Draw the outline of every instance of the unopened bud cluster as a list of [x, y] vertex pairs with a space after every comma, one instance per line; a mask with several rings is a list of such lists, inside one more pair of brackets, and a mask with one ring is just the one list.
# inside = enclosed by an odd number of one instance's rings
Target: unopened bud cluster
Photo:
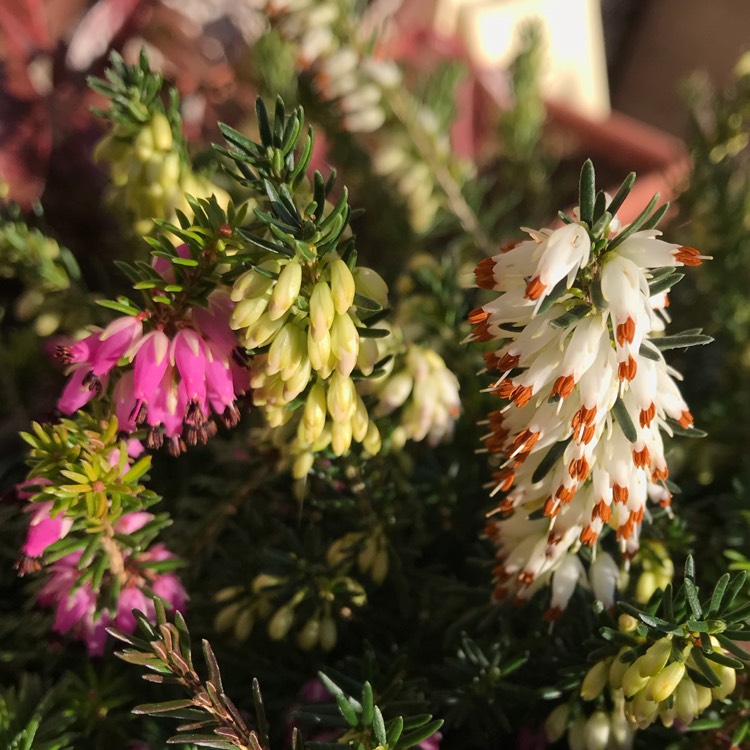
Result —
[[569, 750], [628, 750], [632, 748], [635, 731], [624, 715], [624, 699], [620, 696], [614, 699], [612, 708], [599, 707], [589, 715], [581, 713], [574, 717], [570, 703], [558, 705], [548, 716], [544, 725], [546, 736], [549, 742], [556, 742], [566, 735]]
[[296, 456], [293, 471], [296, 478], [304, 477], [311, 467], [314, 453], [330, 448], [337, 457], [345, 454], [354, 442], [362, 444], [368, 453], [375, 454], [380, 450], [380, 434], [355, 386], [352, 376], [355, 368], [365, 377], [371, 374], [377, 361], [378, 349], [374, 339], [361, 336], [362, 312], [355, 303], [355, 294], [361, 294], [384, 308], [387, 303], [387, 286], [376, 272], [366, 268], [351, 269], [335, 252], [309, 261], [296, 257], [290, 258], [268, 257], [238, 278], [230, 294], [236, 305], [230, 322], [243, 346], [256, 352], [251, 369], [251, 381], [254, 403], [263, 408], [269, 424], [279, 428], [296, 414], [291, 402], [305, 395], [290, 452]]
[[394, 97], [405, 97], [401, 72], [395, 63], [372, 54], [368, 49], [366, 41], [357, 38], [343, 4], [334, 0], [269, 0], [266, 6], [269, 18], [282, 37], [295, 45], [298, 63], [303, 71], [310, 73], [319, 96], [326, 104], [339, 112], [339, 123], [343, 129], [360, 137], [371, 156], [374, 172], [389, 181], [406, 203], [411, 223], [417, 232], [424, 232], [431, 226], [441, 203], [433, 170], [428, 159], [418, 152], [420, 144], [427, 144], [432, 159], [450, 160], [450, 145], [447, 136], [441, 132], [432, 110], [410, 99], [405, 99], [397, 115], [398, 119], [408, 118], [407, 127], [383, 128], [393, 121]]
[[183, 152], [182, 144], [175, 140], [171, 123], [163, 112], [157, 111], [134, 133], [132, 127], [125, 127], [115, 124], [111, 133], [100, 142], [95, 152], [95, 159], [109, 161], [115, 202], [122, 202], [133, 215], [135, 230], [140, 234], [148, 234], [153, 227], [153, 218], [174, 221], [177, 209], [188, 215], [190, 207], [185, 197], [187, 193], [196, 198], [206, 198], [214, 194], [221, 204], [225, 204], [228, 196], [203, 176], [194, 172]]
[[392, 448], [398, 448], [408, 440], [419, 441], [426, 440], [433, 446], [452, 436], [455, 423], [461, 411], [458, 380], [440, 355], [430, 348], [414, 344], [407, 344], [405, 353], [395, 356], [394, 365], [387, 375], [366, 386], [369, 393], [373, 392], [377, 399], [374, 411], [376, 418], [392, 414], [398, 410], [399, 417], [397, 425], [389, 435]]
[[636, 581], [634, 596], [635, 601], [644, 604], [648, 602], [654, 592], [658, 589], [664, 590], [672, 581], [675, 572], [674, 564], [664, 543], [657, 540], [650, 540], [644, 543], [634, 559], [634, 563], [640, 563], [641, 571]]
[[323, 575], [316, 577], [314, 586], [304, 585], [294, 590], [294, 582], [284, 576], [276, 576], [263, 573], [253, 579], [250, 593], [237, 586], [226, 587], [217, 593], [215, 600], [224, 605], [216, 615], [214, 626], [218, 632], [231, 632], [238, 641], [247, 641], [257, 620], [264, 621], [268, 637], [276, 641], [285, 640], [290, 632], [294, 632], [297, 645], [303, 650], [308, 651], [318, 647], [324, 651], [331, 651], [337, 643], [339, 626], [335, 613], [346, 613], [353, 607], [363, 606], [367, 600], [365, 590], [359, 582], [349, 576], [337, 575], [330, 577]]
[[[668, 635], [652, 643], [644, 653], [631, 662], [623, 661], [632, 650], [624, 646], [617, 655], [598, 662], [587, 672], [581, 687], [581, 696], [584, 701], [595, 701], [607, 690], [614, 701], [624, 697], [623, 709], [625, 717], [634, 728], [643, 729], [659, 719], [664, 726], [670, 727], [676, 721], [685, 728], [716, 699], [723, 699], [733, 692], [736, 684], [736, 671], [732, 667], [709, 662], [721, 684], [714, 687], [707, 687], [693, 680], [688, 670], [699, 672], [692, 653], [694, 646], [690, 643], [682, 647]], [[725, 653], [714, 637], [709, 636], [713, 647], [720, 655]]]
[[329, 547], [327, 553], [327, 562], [333, 569], [354, 561], [360, 573], [369, 575], [375, 585], [381, 585], [388, 574], [389, 566], [389, 557], [386, 537], [381, 526], [369, 531], [350, 532], [335, 540]]

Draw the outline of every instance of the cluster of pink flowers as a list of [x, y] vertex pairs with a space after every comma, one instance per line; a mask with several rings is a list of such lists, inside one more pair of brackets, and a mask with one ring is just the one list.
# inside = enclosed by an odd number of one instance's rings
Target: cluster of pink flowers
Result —
[[58, 402], [58, 407], [64, 414], [71, 414], [102, 392], [112, 371], [123, 358], [133, 366], [122, 372], [113, 392], [116, 413], [121, 429], [131, 433], [144, 425], [148, 430], [146, 445], [150, 448], [160, 448], [166, 438], [169, 451], [176, 456], [190, 445], [204, 443], [214, 434], [216, 427], [210, 416], [212, 411], [228, 426], [235, 426], [240, 416], [236, 399], [248, 389], [248, 373], [239, 355], [235, 336], [229, 325], [233, 304], [226, 293], [216, 291], [209, 299], [208, 309], [194, 308], [178, 320], [145, 313], [117, 318], [107, 326], [70, 345], [58, 347], [57, 357], [69, 365], [70, 378]]
[[[146, 551], [138, 552], [123, 551], [123, 570], [121, 574], [121, 585], [115, 611], [100, 610], [99, 593], [88, 581], [81, 584], [80, 579], [83, 573], [78, 567], [82, 552], [77, 550], [65, 556], [48, 567], [48, 579], [37, 594], [37, 601], [42, 607], [55, 607], [54, 631], [62, 634], [69, 633], [74, 637], [85, 642], [91, 655], [101, 655], [106, 641], [106, 628], [113, 626], [127, 633], [135, 631], [136, 621], [131, 611], [136, 608], [153, 620], [155, 616], [152, 595], [159, 596], [176, 610], [183, 611], [188, 597], [178, 577], [172, 573], [160, 573], [150, 568], [150, 564], [174, 558], [173, 554], [162, 544], [155, 544]], [[30, 528], [23, 550], [26, 555], [36, 558], [42, 555], [46, 548], [66, 535], [72, 522], [63, 516], [50, 517], [51, 501], [35, 504]], [[115, 533], [130, 534], [140, 529], [154, 517], [145, 511], [123, 515], [115, 525]]]

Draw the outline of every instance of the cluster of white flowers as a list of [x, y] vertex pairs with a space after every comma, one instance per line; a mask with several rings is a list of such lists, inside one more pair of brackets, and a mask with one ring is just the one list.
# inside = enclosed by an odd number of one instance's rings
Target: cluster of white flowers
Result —
[[[667, 506], [671, 500], [662, 434], [692, 427], [693, 419], [674, 380], [680, 375], [667, 365], [659, 349], [668, 300], [665, 291], [681, 277], [673, 268], [701, 263], [702, 256], [693, 248], [666, 243], [655, 228], [634, 231], [613, 219], [594, 234], [583, 221], [573, 221], [557, 229], [527, 230], [531, 239], [505, 247], [497, 256], [480, 261], [475, 273], [478, 287], [498, 292], [500, 296], [471, 313], [472, 339], [479, 342], [498, 341], [498, 348], [484, 354], [488, 370], [499, 373], [488, 389], [507, 403], [488, 417], [489, 432], [483, 438], [486, 450], [499, 459], [491, 493], [507, 492], [488, 525], [488, 535], [499, 544], [495, 594], [499, 598], [511, 593], [523, 601], [551, 579], [556, 570], [566, 570], [570, 592], [584, 569], [570, 559], [585, 544], [596, 554], [598, 538], [607, 525], [614, 530], [622, 552], [629, 557], [636, 552], [647, 500]], [[558, 597], [552, 608], [563, 606], [565, 597]]]
[[407, 203], [411, 222], [417, 232], [424, 232], [430, 227], [441, 203], [436, 191], [435, 179], [428, 161], [419, 155], [420, 143], [428, 145], [432, 158], [451, 159], [449, 138], [440, 131], [432, 111], [410, 99], [407, 111], [395, 117], [409, 116], [409, 128], [395, 127], [384, 131], [383, 126], [394, 122], [390, 114], [393, 107], [392, 94], [404, 95], [402, 74], [397, 64], [372, 54], [366, 41], [358, 38], [358, 30], [351, 27], [351, 15], [340, 3], [329, 0], [267, 0], [266, 9], [271, 23], [281, 36], [296, 46], [298, 66], [310, 74], [319, 97], [340, 114], [339, 124], [346, 131], [366, 138], [365, 147], [371, 156], [374, 172], [390, 181]]
[[349, 17], [339, 3], [328, 0], [269, 0], [266, 5], [267, 16], [283, 38], [296, 43], [298, 65], [311, 73], [316, 87], [323, 100], [333, 103], [341, 116], [343, 129], [355, 133], [370, 133], [379, 129], [387, 119], [383, 102], [383, 88], [400, 87], [402, 80], [400, 70], [393, 62], [378, 59], [370, 55], [363, 55], [353, 46], [343, 43], [336, 26], [348, 21]]

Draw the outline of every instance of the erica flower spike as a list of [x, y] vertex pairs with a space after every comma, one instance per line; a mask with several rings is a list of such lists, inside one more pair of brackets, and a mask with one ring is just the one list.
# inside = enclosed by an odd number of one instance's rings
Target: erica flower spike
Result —
[[[496, 375], [489, 388], [504, 404], [489, 415], [485, 447], [498, 460], [491, 493], [505, 493], [487, 530], [498, 545], [497, 597], [512, 592], [523, 600], [546, 582], [583, 544], [595, 548], [606, 526], [614, 530], [622, 553], [635, 553], [648, 498], [666, 507], [671, 499], [662, 433], [700, 433], [692, 427], [693, 419], [675, 381], [680, 375], [665, 363], [662, 350], [709, 342], [697, 331], [664, 337], [668, 289], [683, 277], [676, 268], [700, 263], [703, 258], [695, 249], [663, 242], [656, 227], [667, 206], [655, 210], [658, 195], [632, 224], [622, 227], [615, 215], [633, 183], [632, 174], [614, 198], [595, 192], [593, 166], [588, 161], [582, 170], [580, 207], [573, 217], [561, 213], [564, 225], [557, 229], [528, 230], [529, 240], [503, 247], [498, 255], [481, 261], [476, 269], [477, 284], [500, 295], [471, 314], [474, 341], [497, 343], [485, 356], [488, 370]], [[556, 611], [564, 607], [576, 582], [553, 605]]]

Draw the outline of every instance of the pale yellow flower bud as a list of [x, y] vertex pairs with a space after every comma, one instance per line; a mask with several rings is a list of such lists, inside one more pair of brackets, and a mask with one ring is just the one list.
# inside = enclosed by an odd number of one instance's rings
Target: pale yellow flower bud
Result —
[[382, 441], [379, 429], [374, 422], [369, 421], [367, 432], [362, 442], [362, 446], [369, 455], [374, 456], [380, 452], [382, 445]]
[[643, 729], [652, 724], [658, 715], [659, 711], [659, 703], [649, 700], [646, 696], [645, 691], [640, 691], [632, 701], [625, 706], [626, 716], [641, 729]]
[[672, 650], [672, 643], [670, 639], [664, 637], [655, 642], [643, 655], [636, 660], [639, 670], [640, 676], [652, 676], [661, 671], [667, 662]]
[[153, 117], [150, 124], [150, 128], [152, 132], [152, 139], [153, 147], [160, 151], [168, 152], [172, 150], [173, 146], [173, 136], [170, 124], [167, 118], [163, 113], [157, 112]]
[[294, 606], [288, 603], [278, 609], [268, 623], [267, 630], [269, 637], [273, 640], [279, 641], [284, 639], [288, 633], [294, 621]]
[[736, 686], [736, 671], [728, 666], [711, 664], [720, 679], [722, 684], [712, 689], [713, 696], [719, 699], [723, 699], [729, 696], [734, 690]]
[[544, 722], [544, 728], [547, 739], [550, 743], [554, 743], [561, 739], [566, 732], [570, 706], [567, 702], [555, 707]]
[[134, 154], [136, 158], [141, 164], [145, 164], [152, 157], [154, 149], [154, 135], [152, 130], [146, 127], [141, 129], [136, 138], [134, 145]]
[[698, 696], [695, 684], [689, 676], [684, 676], [678, 685], [675, 691], [675, 705], [677, 716], [682, 724], [686, 726], [690, 724], [699, 712], [698, 701]]
[[711, 688], [710, 688], [694, 683], [696, 691], [698, 710], [698, 714], [702, 713], [713, 701], [714, 697]]
[[271, 293], [267, 291], [256, 296], [239, 300], [232, 313], [229, 326], [234, 330], [246, 328], [255, 324], [260, 318], [266, 310]]
[[353, 438], [357, 443], [361, 443], [366, 437], [369, 425], [369, 418], [366, 406], [360, 397], [357, 394], [355, 411], [351, 421]]
[[165, 187], [169, 186], [173, 187], [177, 185], [180, 173], [180, 158], [177, 153], [173, 152], [166, 155], [163, 160], [161, 172], [159, 179]]
[[317, 341], [313, 335], [313, 327], [309, 326], [307, 336], [307, 353], [313, 368], [317, 371], [324, 370], [328, 365], [331, 355], [331, 338], [328, 329]]
[[591, 701], [597, 698], [601, 694], [605, 687], [610, 667], [610, 660], [602, 660], [593, 665], [588, 671], [583, 680], [580, 693], [582, 698], [586, 701]]
[[307, 476], [314, 463], [314, 458], [313, 454], [309, 452], [306, 452], [299, 455], [295, 460], [292, 467], [292, 477], [295, 479], [301, 479]]
[[412, 377], [407, 370], [403, 370], [390, 376], [379, 394], [379, 402], [376, 408], [376, 414], [381, 415], [385, 415], [390, 413], [403, 404], [411, 393], [414, 382]]
[[330, 329], [336, 313], [330, 287], [326, 282], [320, 281], [314, 287], [310, 298], [309, 307], [309, 312], [311, 323], [313, 340], [320, 341]]
[[320, 619], [316, 616], [312, 616], [307, 622], [297, 635], [297, 645], [304, 651], [310, 651], [317, 645], [320, 632]]
[[[288, 366], [292, 352], [293, 324], [289, 323], [280, 328], [276, 334], [268, 350], [266, 367], [268, 374], [274, 374], [279, 372], [284, 368]], [[272, 319], [270, 313], [269, 311], [269, 319]]]
[[379, 361], [380, 357], [377, 340], [372, 338], [360, 338], [359, 346], [359, 350], [356, 363], [358, 368], [365, 376], [369, 376], [373, 372], [375, 364]]
[[568, 730], [568, 738], [567, 736], [569, 750], [586, 750], [585, 741], [585, 737], [586, 717], [580, 716], [573, 721]]
[[378, 273], [372, 269], [365, 267], [357, 267], [354, 272], [354, 278], [357, 293], [374, 301], [384, 308], [388, 306], [388, 287], [386, 283]]
[[226, 632], [232, 628], [236, 620], [237, 615], [242, 603], [236, 602], [221, 609], [214, 619], [214, 629], [220, 633]]
[[624, 613], [619, 616], [618, 621], [618, 626], [619, 630], [626, 633], [634, 631], [638, 625], [638, 621], [633, 616]]
[[635, 600], [640, 603], [644, 603], [648, 601], [656, 589], [657, 587], [656, 575], [650, 571], [644, 571], [639, 577], [636, 585], [635, 596]]
[[[231, 292], [231, 298], [234, 302], [238, 302], [244, 298], [257, 296], [270, 289], [273, 283], [273, 279], [269, 278], [253, 269], [244, 273], [236, 279]], [[262, 262], [258, 267], [273, 273], [280, 272], [280, 265], [279, 261], [274, 259]]]
[[311, 446], [311, 450], [314, 452], [319, 452], [325, 449], [330, 445], [331, 441], [331, 432], [330, 425], [327, 424], [320, 436]]
[[676, 689], [685, 674], [685, 663], [676, 661], [669, 664], [651, 679], [646, 691], [646, 696], [657, 703], [667, 699]]
[[332, 617], [326, 616], [321, 619], [319, 635], [319, 642], [322, 650], [327, 652], [331, 650], [335, 647], [337, 640], [337, 629], [336, 624]]
[[301, 327], [295, 324], [291, 324], [290, 332], [289, 353], [284, 365], [281, 369], [281, 375], [283, 380], [289, 380], [302, 368], [309, 362], [306, 343], [306, 333]]
[[290, 309], [292, 305], [296, 300], [301, 288], [302, 276], [302, 267], [296, 260], [290, 260], [283, 268], [280, 273], [276, 282], [269, 304], [269, 314], [272, 320], [279, 318]]
[[399, 451], [404, 447], [408, 439], [408, 435], [403, 426], [398, 426], [390, 433], [390, 445], [392, 450]]
[[334, 422], [348, 422], [353, 415], [356, 405], [356, 399], [357, 395], [353, 382], [350, 378], [343, 376], [336, 371], [330, 378], [328, 389], [327, 400], [328, 410]]
[[336, 311], [339, 315], [344, 315], [353, 304], [355, 293], [355, 281], [349, 268], [345, 262], [341, 259], [337, 259], [332, 262], [330, 267], [331, 289], [333, 299]]
[[267, 312], [264, 312], [257, 321], [246, 330], [242, 342], [247, 349], [254, 349], [266, 345], [283, 325], [285, 321], [285, 316], [276, 320], [271, 320]]
[[320, 382], [316, 382], [312, 387], [307, 397], [303, 414], [303, 421], [307, 429], [312, 436], [310, 442], [313, 442], [321, 433], [325, 425], [327, 409], [325, 392], [325, 388]]
[[330, 330], [332, 354], [337, 358], [337, 370], [344, 376], [350, 375], [356, 363], [359, 350], [359, 334], [351, 317], [346, 313], [336, 315]]
[[331, 428], [331, 446], [333, 451], [336, 456], [341, 456], [349, 450], [352, 438], [352, 432], [351, 421], [334, 421]]
[[633, 664], [631, 664], [625, 672], [622, 679], [622, 688], [626, 697], [629, 698], [640, 692], [648, 683], [651, 678], [650, 676], [642, 676], [640, 673], [640, 666], [637, 659]]
[[220, 590], [213, 596], [213, 600], [218, 603], [228, 601], [238, 596], [242, 592], [242, 588], [238, 586], [229, 586], [231, 587], [226, 587]]
[[597, 710], [587, 720], [584, 733], [585, 750], [605, 750], [608, 744], [610, 735], [610, 719], [608, 714], [601, 710]]
[[255, 620], [253, 612], [249, 607], [245, 607], [239, 614], [235, 622], [234, 629], [234, 634], [236, 639], [241, 642], [247, 640], [251, 634], [254, 626]]
[[302, 393], [309, 382], [311, 374], [311, 367], [309, 359], [305, 357], [301, 362], [298, 370], [284, 383], [283, 390], [283, 400], [288, 403], [294, 399]]
[[352, 605], [358, 607], [364, 606], [367, 602], [367, 597], [366, 592], [361, 583], [350, 577], [344, 579], [346, 588], [350, 596]]

